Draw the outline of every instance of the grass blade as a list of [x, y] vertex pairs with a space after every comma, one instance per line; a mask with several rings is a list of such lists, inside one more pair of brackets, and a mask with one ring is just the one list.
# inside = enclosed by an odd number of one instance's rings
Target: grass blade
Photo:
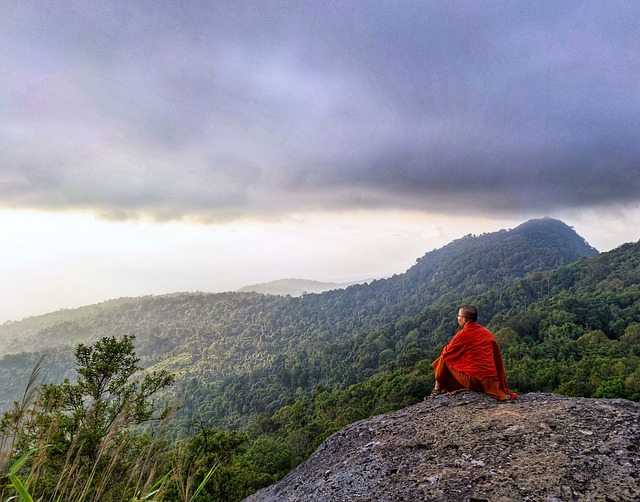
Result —
[[14, 473], [9, 473], [8, 477], [12, 484], [12, 485], [18, 493], [24, 502], [33, 502], [33, 499], [24, 486], [20, 480]]
[[190, 498], [189, 502], [193, 502], [197, 496], [204, 487], [218, 466], [214, 465], [206, 475], [191, 498]]

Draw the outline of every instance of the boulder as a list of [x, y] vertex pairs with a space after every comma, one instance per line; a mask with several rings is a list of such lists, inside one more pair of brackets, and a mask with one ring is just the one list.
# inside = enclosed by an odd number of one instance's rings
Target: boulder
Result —
[[514, 400], [501, 402], [482, 394], [464, 392], [452, 396], [442, 395], [396, 412], [357, 421], [334, 434], [321, 444], [309, 459], [277, 483], [247, 498], [246, 502], [348, 502], [451, 501], [636, 501], [640, 500], [640, 404], [622, 399], [594, 399], [565, 397], [551, 394], [524, 394]]

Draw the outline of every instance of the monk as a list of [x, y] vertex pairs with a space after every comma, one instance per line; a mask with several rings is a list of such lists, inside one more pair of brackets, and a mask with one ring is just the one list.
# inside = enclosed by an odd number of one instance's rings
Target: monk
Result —
[[492, 333], [477, 322], [477, 309], [471, 305], [464, 305], [459, 309], [457, 317], [458, 323], [462, 328], [443, 350], [439, 358], [433, 362], [436, 383], [431, 396], [465, 390], [485, 393], [499, 400], [515, 399], [517, 394], [509, 392], [505, 375], [501, 353], [497, 341]]

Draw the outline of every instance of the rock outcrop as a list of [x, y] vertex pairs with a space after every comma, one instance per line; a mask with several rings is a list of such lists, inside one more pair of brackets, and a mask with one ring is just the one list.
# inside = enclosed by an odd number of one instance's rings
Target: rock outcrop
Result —
[[481, 394], [466, 392], [452, 396], [442, 395], [396, 412], [359, 421], [346, 427], [326, 440], [308, 460], [277, 483], [249, 497], [246, 502], [306, 502], [491, 501], [640, 501], [640, 404], [620, 399], [598, 399], [572, 398], [549, 394], [526, 394], [513, 401], [500, 402]]

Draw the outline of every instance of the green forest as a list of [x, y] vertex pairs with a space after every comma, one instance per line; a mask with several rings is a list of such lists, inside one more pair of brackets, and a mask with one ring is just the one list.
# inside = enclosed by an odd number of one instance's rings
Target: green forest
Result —
[[517, 393], [548, 392], [597, 398], [622, 398], [640, 401], [640, 243], [630, 243], [600, 254], [564, 223], [550, 219], [528, 221], [515, 229], [464, 237], [424, 255], [405, 273], [339, 290], [296, 297], [240, 293], [188, 293], [112, 300], [96, 305], [48, 314], [0, 326], [2, 346], [0, 365], [1, 403], [5, 413], [0, 429], [3, 434], [0, 466], [5, 474], [0, 483], [1, 501], [17, 494], [43, 500], [207, 500], [237, 501], [276, 481], [308, 457], [330, 434], [357, 420], [415, 404], [428, 395], [434, 383], [431, 363], [456, 331], [455, 315], [460, 304], [471, 303], [479, 308], [479, 322], [493, 331], [501, 346], [509, 387]]

